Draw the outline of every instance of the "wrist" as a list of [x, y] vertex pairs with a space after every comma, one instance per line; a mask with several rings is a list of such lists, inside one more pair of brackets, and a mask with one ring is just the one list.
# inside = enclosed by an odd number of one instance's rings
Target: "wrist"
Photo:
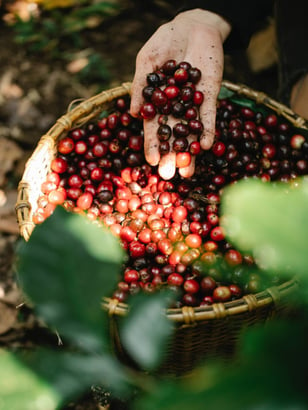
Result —
[[224, 18], [218, 14], [207, 10], [199, 9], [194, 9], [179, 13], [175, 18], [176, 20], [187, 19], [191, 20], [194, 23], [203, 24], [213, 28], [218, 31], [223, 42], [227, 39], [232, 29], [231, 24]]

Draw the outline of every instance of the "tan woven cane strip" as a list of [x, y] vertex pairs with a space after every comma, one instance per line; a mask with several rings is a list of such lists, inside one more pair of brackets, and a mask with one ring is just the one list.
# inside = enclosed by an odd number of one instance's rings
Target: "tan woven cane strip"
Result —
[[190, 324], [195, 323], [196, 319], [195, 318], [195, 314], [194, 309], [190, 306], [184, 306], [182, 309], [183, 319], [185, 324]]
[[108, 308], [109, 316], [113, 316], [116, 312], [117, 308], [117, 306], [119, 302], [117, 299], [110, 299], [109, 302]]
[[223, 303], [216, 303], [212, 305], [213, 310], [217, 319], [221, 319], [226, 317], [227, 315], [227, 311]]
[[266, 99], [267, 98], [266, 94], [259, 92], [261, 93], [257, 93], [256, 98], [256, 103], [259, 104], [263, 103]]
[[72, 122], [71, 118], [67, 115], [65, 115], [61, 117], [57, 120], [57, 123], [61, 124], [65, 130], [69, 131], [72, 127]]
[[245, 295], [243, 298], [245, 301], [248, 307], [248, 310], [251, 311], [257, 308], [258, 304], [258, 302], [256, 298], [253, 294], [247, 294], [249, 295]]
[[281, 298], [281, 294], [279, 290], [276, 286], [274, 286], [269, 288], [268, 287], [267, 291], [271, 296], [275, 305], [276, 305], [280, 302]]
[[47, 145], [51, 149], [55, 148], [54, 145], [54, 139], [51, 135], [45, 134], [40, 139], [38, 146], [43, 145]]

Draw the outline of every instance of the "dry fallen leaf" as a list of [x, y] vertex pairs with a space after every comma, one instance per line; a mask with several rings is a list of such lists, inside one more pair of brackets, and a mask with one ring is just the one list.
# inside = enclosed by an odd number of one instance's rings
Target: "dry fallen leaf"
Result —
[[12, 306], [10, 306], [5, 303], [1, 301], [0, 302], [0, 334], [6, 333], [9, 330], [13, 327], [16, 321], [17, 313], [17, 309]]
[[14, 142], [8, 139], [0, 137], [0, 186], [4, 184], [6, 175], [8, 172], [13, 170], [15, 162], [20, 159], [23, 154], [23, 152], [19, 146]]

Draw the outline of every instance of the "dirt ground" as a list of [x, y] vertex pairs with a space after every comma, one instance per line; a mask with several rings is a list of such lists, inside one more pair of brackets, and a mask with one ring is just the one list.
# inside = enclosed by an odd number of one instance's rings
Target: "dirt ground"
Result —
[[[36, 54], [15, 43], [13, 30], [0, 21], [0, 198], [0, 347], [20, 348], [55, 342], [54, 336], [38, 324], [30, 309], [26, 307], [14, 273], [14, 249], [20, 238], [14, 209], [17, 197], [17, 187], [23, 173], [25, 164], [42, 134], [48, 130], [58, 117], [65, 113], [71, 101], [80, 98], [87, 98], [95, 94], [101, 86], [94, 79], [88, 78], [86, 83], [82, 83], [70, 72], [62, 61], [53, 60], [47, 53]], [[142, 45], [161, 23], [169, 19], [172, 14], [170, 8], [159, 5], [147, 7], [144, 2], [138, 2], [138, 13], [136, 6], [128, 8], [92, 31], [86, 32], [84, 39], [88, 47], [101, 55], [108, 66], [111, 76], [109, 83], [104, 87], [109, 88], [132, 79], [136, 55]], [[225, 78], [235, 82], [243, 82], [256, 89], [275, 95], [277, 81], [276, 66], [272, 61], [264, 62], [264, 67], [254, 72], [245, 52], [232, 57], [226, 57]], [[71, 405], [70, 409], [89, 410], [98, 408], [98, 404], [93, 395]]]

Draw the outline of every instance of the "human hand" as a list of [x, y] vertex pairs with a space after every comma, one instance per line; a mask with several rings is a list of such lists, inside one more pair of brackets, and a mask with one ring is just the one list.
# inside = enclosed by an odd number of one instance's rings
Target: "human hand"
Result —
[[[197, 88], [204, 94], [204, 101], [200, 108], [200, 119], [203, 123], [204, 129], [200, 139], [202, 149], [209, 149], [213, 143], [215, 131], [216, 103], [222, 80], [224, 59], [223, 48], [223, 43], [229, 34], [232, 27], [223, 18], [211, 12], [199, 9], [195, 9], [178, 14], [173, 20], [161, 26], [140, 50], [136, 59], [136, 69], [132, 85], [130, 113], [137, 117], [143, 102], [142, 90], [146, 85], [146, 75], [156, 70], [168, 60], [173, 59], [179, 62], [184, 60], [201, 70], [202, 76]], [[159, 174], [165, 179], [173, 178], [176, 168], [175, 153], [171, 152], [161, 157], [158, 150], [159, 144], [157, 133], [157, 118], [150, 120], [144, 120], [144, 149], [147, 162], [151, 165], [159, 165]], [[190, 177], [194, 172], [194, 159], [188, 167], [179, 169], [180, 174], [184, 177]], [[189, 143], [195, 137], [189, 136]]]

